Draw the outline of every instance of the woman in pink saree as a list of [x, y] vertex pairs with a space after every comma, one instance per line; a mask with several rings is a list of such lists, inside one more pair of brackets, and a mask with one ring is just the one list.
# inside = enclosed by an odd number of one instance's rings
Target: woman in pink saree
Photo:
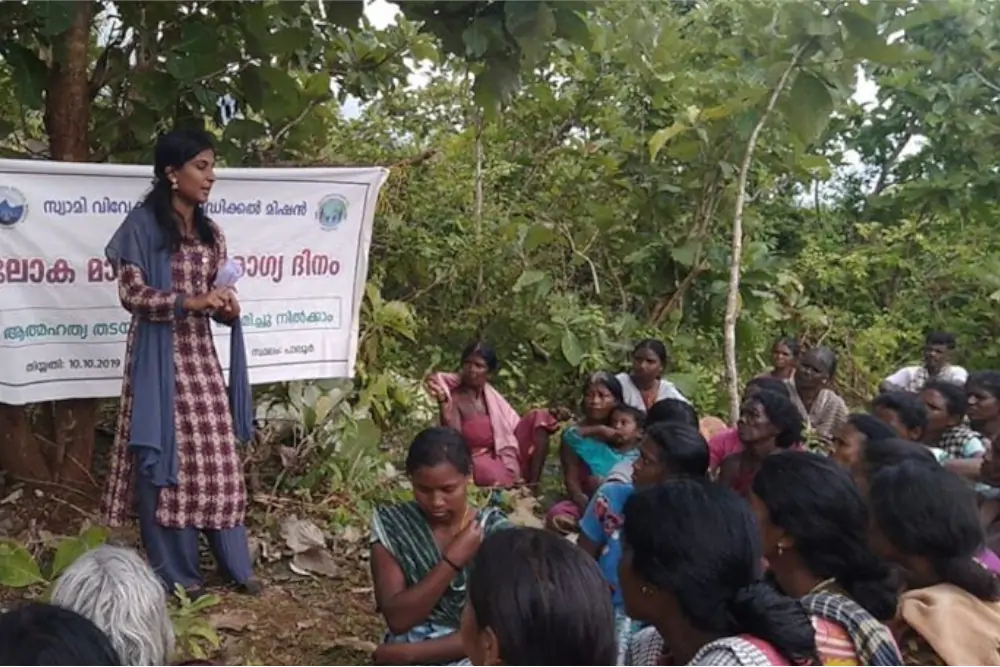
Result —
[[463, 434], [473, 458], [473, 475], [475, 484], [484, 487], [510, 487], [522, 482], [533, 485], [538, 483], [548, 451], [549, 437], [558, 428], [559, 417], [551, 411], [536, 409], [521, 417], [489, 382], [492, 373], [496, 371], [499, 362], [492, 346], [482, 341], [473, 341], [462, 352], [460, 373], [434, 373], [427, 381], [428, 392], [440, 403], [440, 424], [457, 429]]

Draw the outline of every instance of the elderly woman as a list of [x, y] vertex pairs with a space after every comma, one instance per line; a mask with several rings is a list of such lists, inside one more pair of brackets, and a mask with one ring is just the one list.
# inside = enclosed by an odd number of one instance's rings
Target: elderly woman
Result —
[[807, 422], [807, 426], [816, 433], [823, 442], [828, 443], [832, 440], [833, 434], [848, 416], [848, 410], [842, 397], [830, 388], [837, 368], [837, 356], [831, 349], [824, 347], [815, 347], [801, 354], [794, 378], [794, 386], [796, 391], [791, 394], [793, 400]]
[[57, 580], [52, 592], [51, 602], [79, 613], [91, 621], [106, 634], [125, 665], [167, 665], [173, 648], [174, 636], [168, 613], [164, 588], [150, 567], [135, 550], [110, 546], [102, 546], [86, 553], [69, 566]]

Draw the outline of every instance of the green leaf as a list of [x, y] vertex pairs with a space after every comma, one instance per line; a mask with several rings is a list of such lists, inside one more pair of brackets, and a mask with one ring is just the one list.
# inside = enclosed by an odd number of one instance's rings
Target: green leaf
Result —
[[38, 565], [31, 553], [24, 547], [12, 541], [6, 540], [0, 543], [0, 585], [15, 588], [21, 588], [46, 582], [41, 573]]
[[377, 446], [382, 437], [382, 432], [372, 419], [365, 418], [358, 421], [356, 425], [356, 437], [358, 442], [363, 443], [367, 446]]
[[364, 12], [364, 2], [361, 0], [331, 0], [323, 3], [327, 19], [333, 23], [348, 28], [356, 28]]
[[828, 159], [822, 155], [809, 154], [803, 155], [799, 158], [799, 163], [802, 168], [809, 170], [828, 170], [830, 166]]
[[48, 1], [33, 3], [28, 5], [42, 21], [42, 26], [38, 33], [46, 38], [60, 35], [68, 30], [72, 26], [79, 8], [79, 2], [65, 1]]
[[556, 23], [555, 35], [559, 37], [575, 43], [587, 49], [593, 45], [593, 35], [587, 22], [576, 12], [557, 4], [554, 8], [554, 16]]
[[783, 106], [789, 126], [794, 134], [804, 143], [809, 144], [816, 140], [828, 124], [834, 105], [833, 99], [825, 83], [815, 76], [807, 72], [800, 72], [795, 81]]
[[80, 533], [79, 538], [87, 545], [88, 549], [93, 549], [106, 543], [110, 535], [109, 531], [106, 527], [98, 525], [94, 525], [88, 527]]
[[51, 568], [50, 579], [54, 579], [81, 556], [89, 550], [87, 543], [79, 537], [67, 537], [60, 541], [56, 550]]
[[48, 76], [48, 68], [34, 52], [18, 44], [6, 43], [4, 47], [3, 55], [9, 66], [10, 75], [16, 97], [21, 104], [32, 109], [41, 109]]
[[529, 286], [536, 284], [546, 277], [545, 271], [531, 270], [530, 269], [523, 272], [511, 288], [512, 292], [517, 293]]
[[327, 72], [317, 72], [308, 75], [304, 89], [306, 94], [310, 97], [316, 99], [322, 99], [331, 96], [331, 75]]
[[266, 135], [267, 131], [266, 127], [262, 124], [256, 121], [243, 118], [233, 118], [225, 128], [223, 136], [226, 139], [236, 140], [243, 146], [254, 140], [258, 139]]
[[477, 20], [464, 30], [462, 34], [463, 43], [465, 44], [467, 57], [474, 59], [482, 58], [487, 52], [490, 46], [492, 34], [488, 25], [484, 20]]
[[267, 88], [267, 93], [264, 98], [262, 111], [269, 122], [275, 122], [294, 116], [301, 109], [299, 83], [286, 70], [275, 67], [264, 66], [259, 68], [260, 75]]
[[437, 49], [432, 41], [421, 35], [414, 39], [411, 45], [411, 52], [414, 58], [418, 61], [426, 60], [434, 64], [439, 63], [440, 57]]
[[583, 354], [580, 343], [576, 335], [571, 330], [566, 329], [563, 334], [561, 341], [561, 349], [563, 356], [569, 364], [575, 368], [580, 366], [582, 362]]
[[672, 248], [670, 253], [673, 260], [685, 267], [689, 268], [693, 266], [701, 244], [699, 241], [692, 239], [682, 245]]
[[649, 140], [650, 160], [655, 159], [657, 155], [666, 143], [672, 138], [690, 129], [689, 125], [679, 122], [674, 122], [671, 126], [657, 130]]
[[552, 10], [547, 3], [539, 2], [509, 2], [503, 2], [506, 29], [512, 35], [523, 52], [528, 63], [532, 64], [538, 61], [545, 51], [545, 47], [555, 32], [557, 26], [555, 17]]
[[541, 246], [549, 243], [553, 241], [555, 237], [555, 232], [548, 226], [541, 224], [536, 224], [529, 227], [523, 241], [523, 247], [526, 252], [530, 252]]
[[667, 375], [667, 379], [675, 385], [682, 395], [690, 397], [697, 393], [698, 385], [698, 377], [696, 374], [684, 373], [672, 373]]

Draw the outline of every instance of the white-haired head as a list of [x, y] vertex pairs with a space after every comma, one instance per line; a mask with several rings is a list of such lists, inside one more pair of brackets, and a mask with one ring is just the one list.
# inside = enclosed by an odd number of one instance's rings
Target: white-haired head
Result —
[[173, 649], [174, 635], [167, 608], [165, 589], [148, 564], [135, 550], [105, 545], [87, 552], [66, 569], [58, 579], [53, 589], [50, 602], [73, 610], [86, 617], [106, 633], [126, 666], [167, 665]]

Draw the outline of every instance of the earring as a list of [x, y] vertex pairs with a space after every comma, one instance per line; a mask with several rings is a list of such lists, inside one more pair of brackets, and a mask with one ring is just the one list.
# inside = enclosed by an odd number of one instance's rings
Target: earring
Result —
[[778, 543], [777, 548], [777, 554], [778, 556], [782, 556], [784, 552], [784, 546]]
[[177, 190], [179, 186], [178, 187], [178, 182], [175, 180], [171, 180], [171, 186], [173, 190]]
[[645, 584], [641, 585], [640, 589], [643, 594], [648, 596], [652, 594], [652, 588], [649, 586]]

